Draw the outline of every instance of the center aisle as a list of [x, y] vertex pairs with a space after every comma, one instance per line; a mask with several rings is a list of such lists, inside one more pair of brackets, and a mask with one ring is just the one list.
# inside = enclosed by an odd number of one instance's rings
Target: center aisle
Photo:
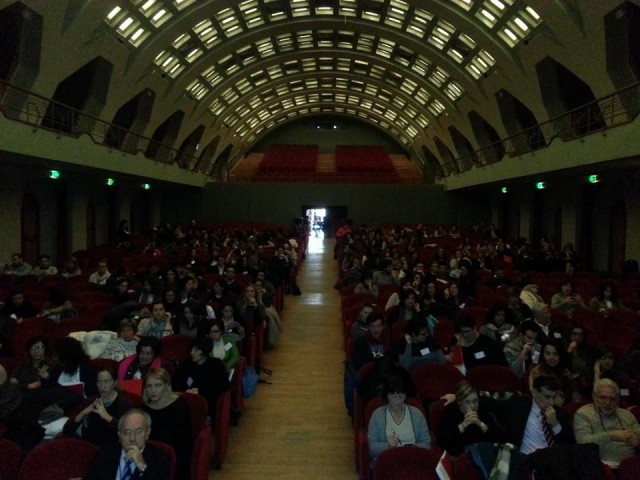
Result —
[[261, 378], [271, 381], [271, 385], [259, 384], [255, 396], [245, 401], [245, 409], [238, 426], [231, 429], [229, 450], [221, 470], [210, 474], [212, 480], [264, 480], [275, 479], [356, 480], [353, 447], [353, 430], [343, 402], [343, 365], [344, 353], [340, 319], [340, 296], [333, 287], [338, 275], [337, 263], [333, 258], [334, 240], [310, 237], [306, 259], [299, 270], [298, 280], [302, 296], [286, 296], [284, 309], [281, 315], [285, 329], [276, 348], [265, 353], [264, 367], [273, 370], [273, 376], [262, 374]]

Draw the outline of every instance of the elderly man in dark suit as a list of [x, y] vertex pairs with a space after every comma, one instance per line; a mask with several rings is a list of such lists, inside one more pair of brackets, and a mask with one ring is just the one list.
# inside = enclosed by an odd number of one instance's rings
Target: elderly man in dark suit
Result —
[[165, 452], [146, 444], [151, 428], [151, 420], [147, 413], [138, 409], [131, 409], [120, 418], [118, 432], [120, 444], [115, 444], [100, 448], [97, 452], [95, 457], [84, 480], [170, 480], [169, 458]]

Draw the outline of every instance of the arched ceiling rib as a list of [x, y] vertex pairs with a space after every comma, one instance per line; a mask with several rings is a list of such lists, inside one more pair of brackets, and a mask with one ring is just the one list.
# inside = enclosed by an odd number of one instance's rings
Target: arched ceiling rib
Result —
[[[351, 96], [355, 104], [361, 93], [351, 91], [355, 82], [368, 85], [369, 91], [385, 89], [414, 99], [405, 103], [415, 115], [395, 114], [394, 98], [377, 97], [378, 115], [390, 126], [398, 118], [405, 118], [417, 131], [406, 141], [407, 131], [403, 131], [403, 143], [408, 144], [424, 136], [430, 118], [449, 113], [456, 115], [455, 103], [466, 94], [481, 104], [483, 76], [500, 67], [501, 62], [518, 63], [516, 47], [542, 23], [542, 17], [523, 0], [434, 0], [428, 1], [372, 0], [247, 0], [238, 2], [219, 0], [110, 0], [105, 11], [105, 22], [111, 32], [129, 42], [133, 50], [127, 62], [128, 68], [144, 72], [160, 71], [170, 82], [171, 96], [182, 93], [197, 102], [192, 115], [202, 121], [203, 112], [211, 113], [213, 126], [224, 124], [239, 128], [233, 132], [246, 143], [248, 132], [264, 132], [277, 116], [250, 91], [265, 88], [284, 95], [277, 110], [290, 110], [285, 104], [291, 98], [301, 98], [293, 86], [297, 75], [305, 75], [304, 87], [317, 85], [322, 104], [331, 98], [337, 108], [342, 109], [341, 99]], [[312, 110], [309, 96], [306, 103], [295, 106], [295, 111]], [[352, 110], [354, 114], [360, 118], [366, 115], [366, 109]], [[309, 84], [306, 77], [314, 75], [318, 80]], [[328, 74], [336, 78], [330, 82], [323, 80]]]

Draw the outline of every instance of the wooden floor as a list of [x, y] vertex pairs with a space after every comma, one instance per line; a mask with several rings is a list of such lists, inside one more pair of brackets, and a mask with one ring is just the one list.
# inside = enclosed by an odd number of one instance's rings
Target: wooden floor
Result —
[[277, 348], [266, 352], [264, 366], [274, 371], [271, 377], [262, 374], [272, 385], [259, 384], [255, 397], [246, 400], [244, 413], [237, 427], [232, 428], [228, 454], [221, 470], [210, 474], [210, 479], [223, 480], [287, 480], [355, 480], [352, 427], [343, 402], [343, 363], [344, 353], [341, 334], [339, 294], [333, 287], [337, 277], [337, 265], [333, 258], [334, 241], [311, 237], [307, 254], [299, 273], [298, 281], [302, 292], [302, 296], [286, 296], [283, 314], [284, 331]]

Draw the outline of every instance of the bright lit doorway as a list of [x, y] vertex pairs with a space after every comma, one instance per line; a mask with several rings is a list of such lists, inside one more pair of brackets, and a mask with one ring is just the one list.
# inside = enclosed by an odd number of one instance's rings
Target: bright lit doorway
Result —
[[308, 218], [310, 230], [310, 236], [316, 238], [324, 238], [325, 221], [327, 214], [327, 210], [324, 208], [308, 208], [305, 213], [306, 217]]

